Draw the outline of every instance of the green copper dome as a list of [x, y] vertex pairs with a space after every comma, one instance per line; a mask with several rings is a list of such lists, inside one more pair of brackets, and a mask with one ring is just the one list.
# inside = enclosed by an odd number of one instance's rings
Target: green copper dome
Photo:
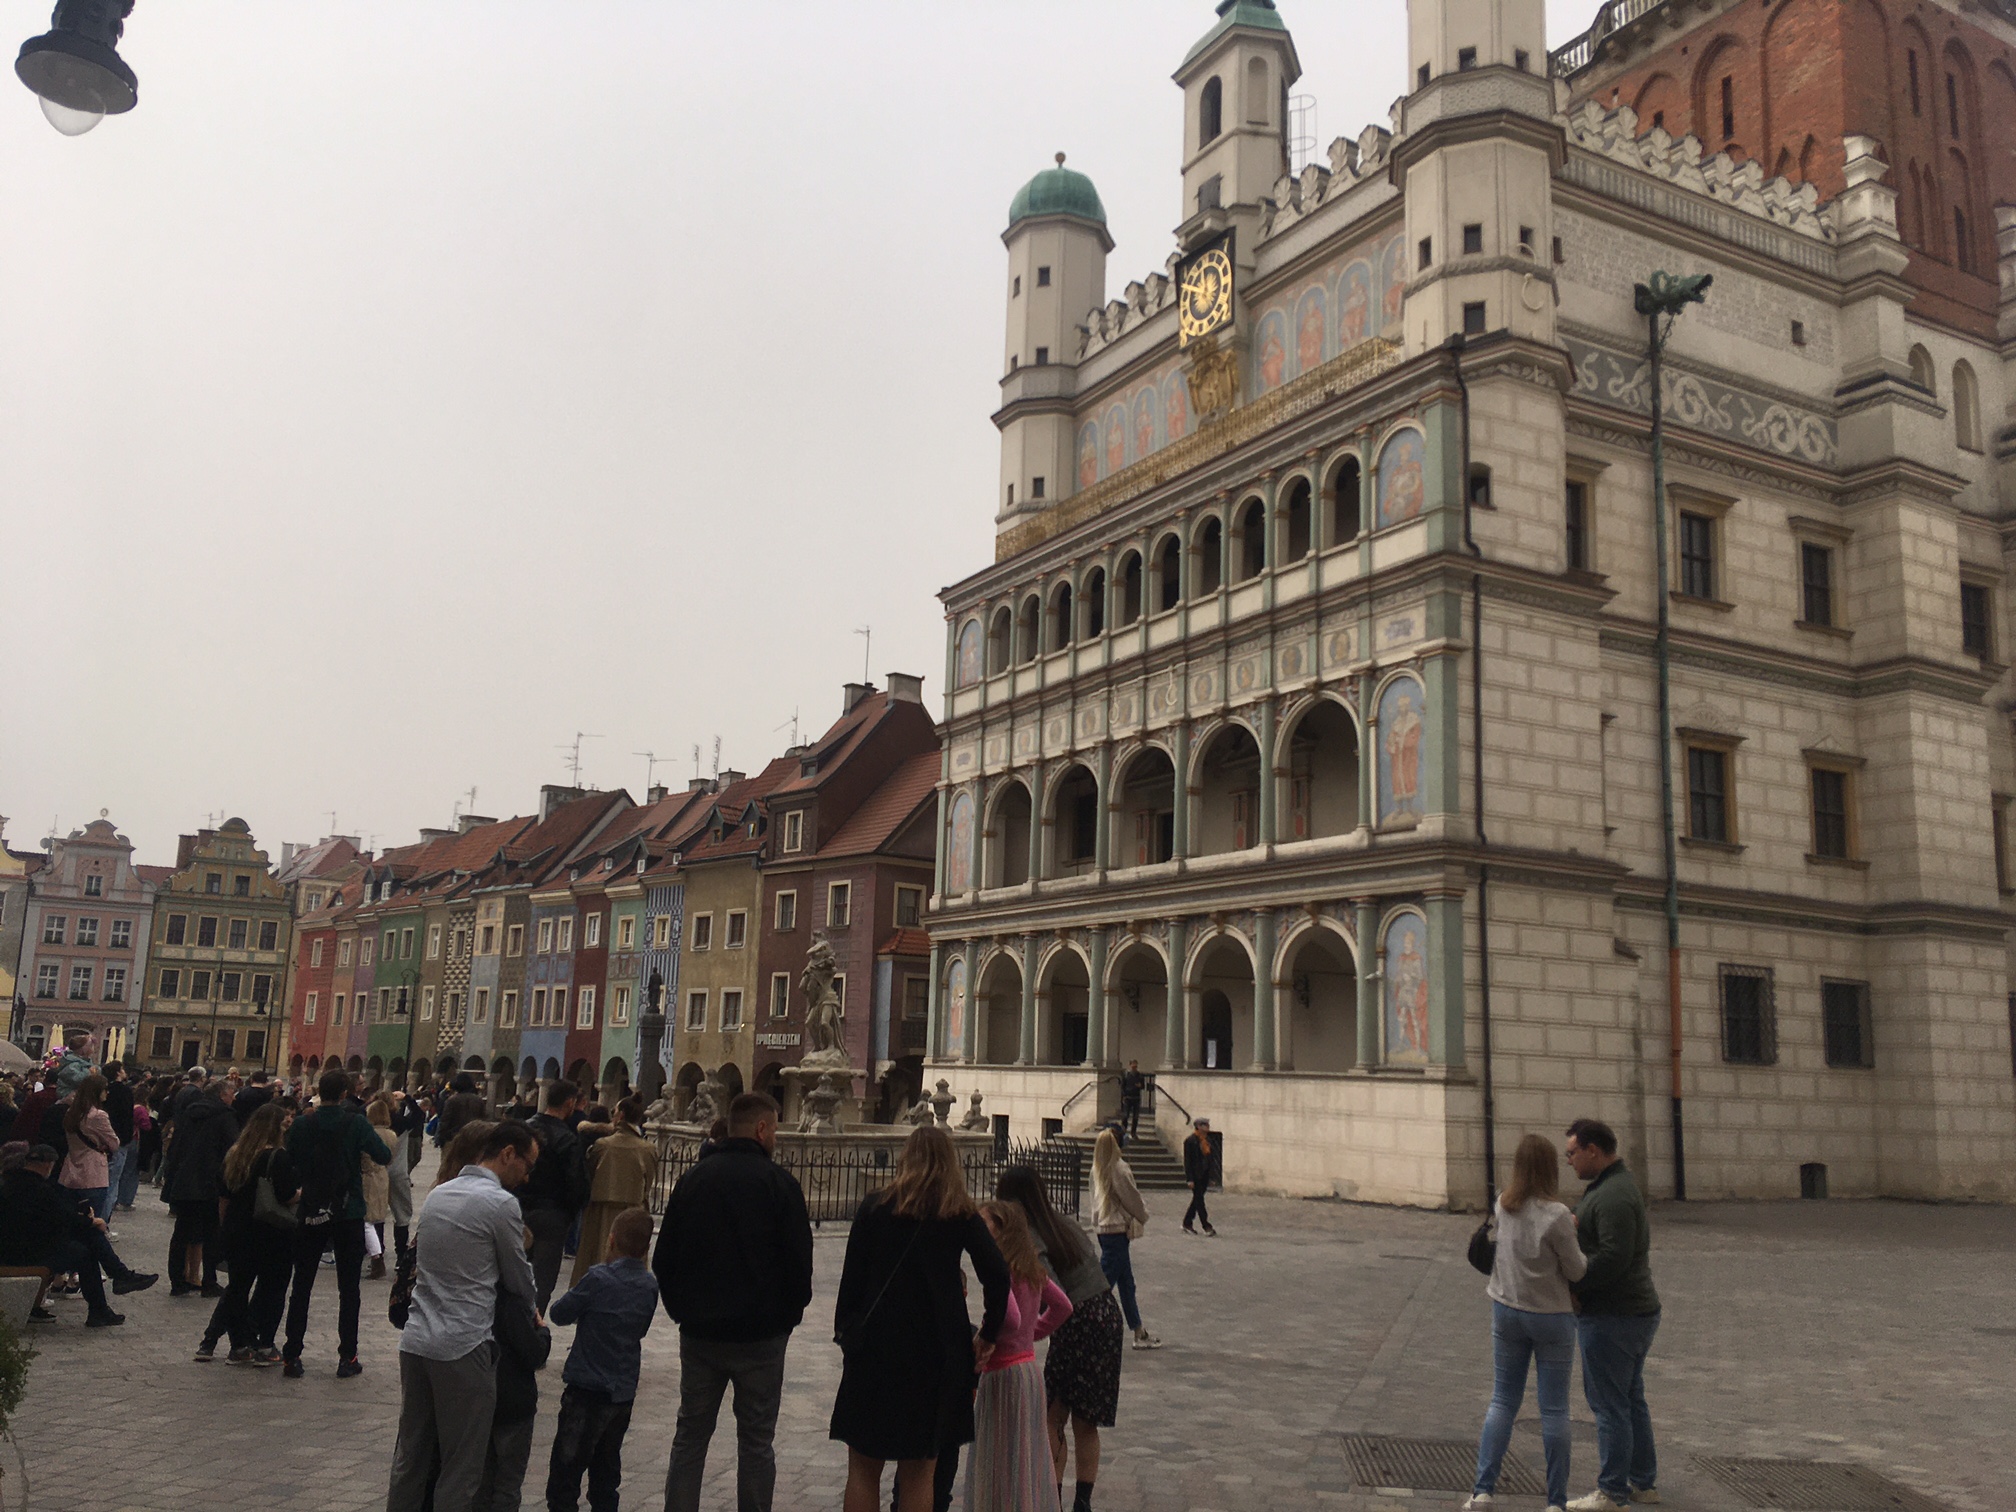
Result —
[[1059, 153], [1055, 167], [1040, 172], [1018, 191], [1011, 203], [1008, 222], [1011, 227], [1024, 219], [1041, 215], [1068, 214], [1090, 221], [1102, 227], [1106, 226], [1106, 214], [1093, 182], [1083, 174], [1063, 167], [1064, 155]]
[[1272, 0], [1222, 0], [1217, 9], [1219, 20], [1207, 34], [1189, 51], [1184, 60], [1186, 66], [1216, 42], [1222, 35], [1236, 27], [1246, 27], [1287, 33], [1288, 29]]

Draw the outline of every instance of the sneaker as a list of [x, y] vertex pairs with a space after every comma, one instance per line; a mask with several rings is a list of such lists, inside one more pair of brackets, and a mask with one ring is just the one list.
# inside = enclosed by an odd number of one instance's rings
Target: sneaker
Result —
[[45, 1306], [36, 1305], [31, 1308], [29, 1317], [30, 1322], [49, 1322], [55, 1319], [55, 1313]]
[[200, 1341], [193, 1356], [194, 1361], [198, 1363], [209, 1363], [213, 1360], [216, 1346], [216, 1341], [206, 1338]]
[[172, 1282], [169, 1294], [170, 1298], [183, 1298], [197, 1296], [200, 1289], [183, 1282]]
[[1186, 1224], [1182, 1226], [1182, 1231], [1187, 1234], [1195, 1235], [1197, 1231], [1193, 1226]]
[[1217, 1237], [1217, 1230], [1208, 1223], [1204, 1225], [1204, 1234], [1208, 1237]]
[[1636, 1504], [1647, 1505], [1657, 1505], [1661, 1503], [1662, 1499], [1657, 1489], [1652, 1487], [1633, 1488], [1631, 1495], [1631, 1501]]
[[1135, 1331], [1132, 1342], [1132, 1347], [1139, 1350], [1150, 1350], [1162, 1348], [1163, 1341], [1158, 1337], [1153, 1335], [1144, 1328]]
[[141, 1273], [129, 1271], [114, 1278], [113, 1289], [116, 1295], [125, 1295], [132, 1292], [143, 1291], [153, 1286], [158, 1281], [158, 1275], [151, 1273]]
[[124, 1315], [107, 1308], [100, 1311], [94, 1311], [87, 1316], [86, 1327], [98, 1328], [122, 1325], [126, 1320]]
[[339, 1363], [336, 1373], [338, 1379], [348, 1379], [362, 1374], [364, 1369], [360, 1360], [353, 1356], [346, 1359]]
[[232, 1348], [227, 1355], [226, 1363], [231, 1365], [248, 1366], [256, 1363], [253, 1349], [247, 1348]]
[[301, 1379], [305, 1374], [304, 1368], [300, 1359], [283, 1360], [283, 1377], [290, 1379]]
[[115, 1241], [120, 1238], [119, 1232], [108, 1228], [105, 1232], [104, 1236], [108, 1242]]
[[283, 1364], [283, 1357], [279, 1351], [269, 1346], [251, 1351], [251, 1363], [260, 1367], [267, 1367]]
[[1622, 1504], [1615, 1501], [1599, 1489], [1591, 1492], [1568, 1503], [1564, 1512], [1621, 1512]]
[[[1494, 1505], [1494, 1496], [1490, 1493], [1475, 1493], [1462, 1506], [1461, 1512], [1488, 1512]], [[1556, 1512], [1556, 1509], [1549, 1509], [1549, 1512]]]

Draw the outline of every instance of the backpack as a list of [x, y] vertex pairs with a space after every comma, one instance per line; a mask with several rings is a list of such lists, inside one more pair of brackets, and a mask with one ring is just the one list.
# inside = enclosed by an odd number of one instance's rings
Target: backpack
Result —
[[345, 1160], [350, 1144], [348, 1129], [355, 1114], [345, 1110], [333, 1125], [326, 1125], [317, 1114], [311, 1114], [310, 1153], [302, 1174], [300, 1199], [297, 1212], [300, 1223], [311, 1226], [327, 1225], [347, 1199], [357, 1169]]

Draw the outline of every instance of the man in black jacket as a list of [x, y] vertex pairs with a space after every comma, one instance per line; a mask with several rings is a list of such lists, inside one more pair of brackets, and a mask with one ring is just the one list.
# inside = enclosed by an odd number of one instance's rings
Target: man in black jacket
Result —
[[533, 1234], [532, 1257], [539, 1311], [543, 1314], [557, 1282], [568, 1231], [587, 1200], [587, 1184], [580, 1140], [566, 1119], [579, 1094], [573, 1083], [557, 1079], [546, 1088], [544, 1110], [527, 1121], [541, 1149], [531, 1175], [518, 1194], [525, 1224]]
[[[75, 1273], [88, 1306], [87, 1327], [117, 1326], [126, 1320], [107, 1303], [100, 1266], [114, 1275], [116, 1292], [123, 1294], [152, 1286], [157, 1277], [133, 1272], [116, 1255], [105, 1238], [104, 1222], [84, 1214], [74, 1196], [49, 1181], [56, 1164], [55, 1151], [45, 1144], [31, 1148], [22, 1165], [0, 1177], [0, 1266], [43, 1266], [56, 1274]], [[47, 1320], [38, 1297], [36, 1317]]]
[[1215, 1237], [1216, 1231], [1209, 1218], [1206, 1197], [1209, 1187], [1219, 1176], [1222, 1158], [1213, 1138], [1208, 1118], [1195, 1119], [1193, 1134], [1186, 1138], [1183, 1149], [1185, 1178], [1192, 1192], [1192, 1199], [1184, 1217], [1182, 1227], [1186, 1233], [1196, 1233], [1194, 1223], [1201, 1222], [1204, 1234]]
[[753, 1092], [737, 1096], [729, 1106], [729, 1137], [682, 1176], [667, 1203], [653, 1264], [666, 1312], [681, 1329], [681, 1399], [666, 1486], [666, 1512], [697, 1512], [706, 1454], [725, 1390], [732, 1381], [738, 1433], [738, 1508], [770, 1509], [775, 1477], [773, 1438], [780, 1405], [787, 1343], [811, 1299], [813, 1246], [808, 1211], [797, 1179], [772, 1160], [780, 1109], [768, 1095]]

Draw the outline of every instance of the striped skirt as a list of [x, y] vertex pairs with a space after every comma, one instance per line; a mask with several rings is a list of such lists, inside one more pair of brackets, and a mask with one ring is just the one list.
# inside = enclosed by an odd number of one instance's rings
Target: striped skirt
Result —
[[966, 1512], [1058, 1512], [1057, 1489], [1046, 1424], [1046, 1395], [1041, 1368], [1033, 1359], [982, 1374], [975, 1406], [975, 1437], [967, 1468]]

